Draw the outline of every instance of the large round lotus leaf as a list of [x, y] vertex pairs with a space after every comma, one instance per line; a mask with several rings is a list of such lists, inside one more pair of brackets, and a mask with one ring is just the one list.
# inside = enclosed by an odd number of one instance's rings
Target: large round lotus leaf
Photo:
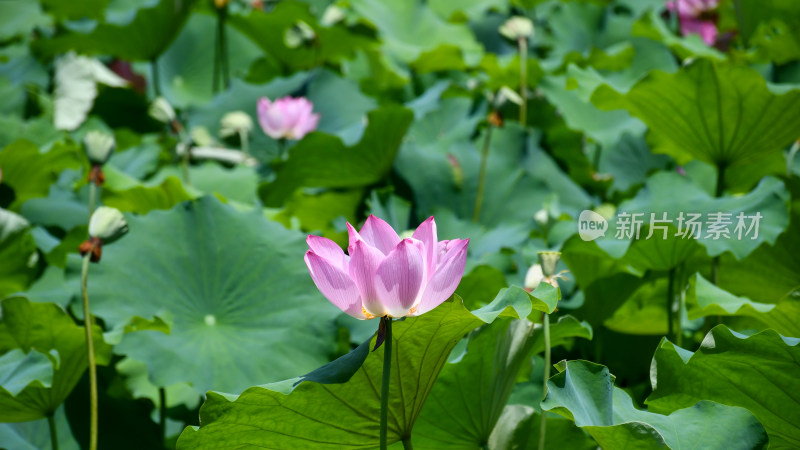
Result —
[[185, 380], [201, 392], [211, 389], [236, 393], [248, 387], [299, 375], [328, 362], [335, 341], [332, 320], [339, 312], [316, 290], [304, 264], [305, 236], [264, 218], [259, 209], [242, 214], [210, 196], [181, 204], [168, 211], [154, 211], [144, 217], [129, 217], [130, 234], [104, 249], [102, 261], [90, 268], [89, 287], [93, 313], [102, 318], [109, 328], [124, 327], [135, 315], [147, 319], [157, 316], [172, 324], [169, 335], [152, 329], [127, 333], [115, 351], [147, 364], [153, 384], [164, 387]]

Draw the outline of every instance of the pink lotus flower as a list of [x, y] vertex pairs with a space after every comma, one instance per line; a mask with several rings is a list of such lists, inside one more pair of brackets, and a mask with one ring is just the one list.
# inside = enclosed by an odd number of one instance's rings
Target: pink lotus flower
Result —
[[285, 138], [295, 140], [301, 139], [308, 133], [316, 129], [319, 119], [319, 114], [312, 114], [313, 104], [305, 98], [294, 98], [287, 96], [271, 102], [266, 96], [259, 99], [257, 106], [259, 123], [264, 132], [274, 139]]
[[681, 28], [681, 32], [684, 36], [690, 34], [698, 34], [709, 45], [713, 45], [716, 41], [718, 30], [716, 24], [715, 11], [719, 4], [719, 0], [676, 0], [667, 3], [667, 8], [671, 10], [677, 9], [678, 16]]
[[361, 320], [384, 316], [397, 317], [421, 315], [433, 309], [451, 296], [462, 278], [466, 261], [468, 239], [437, 241], [436, 225], [433, 216], [426, 220], [416, 229], [411, 238], [403, 239], [384, 221], [374, 216], [370, 216], [359, 233], [348, 223], [349, 242], [348, 257], [334, 241], [319, 236], [309, 235], [307, 241], [310, 249], [306, 252], [305, 260], [315, 284], [327, 299], [347, 314]]

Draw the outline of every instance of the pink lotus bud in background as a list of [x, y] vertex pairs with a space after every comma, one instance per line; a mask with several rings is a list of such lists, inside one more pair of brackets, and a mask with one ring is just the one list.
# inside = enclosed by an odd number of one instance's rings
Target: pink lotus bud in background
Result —
[[672, 11], [677, 11], [682, 35], [697, 34], [709, 45], [714, 45], [718, 34], [716, 22], [716, 10], [720, 0], [676, 0], [667, 2], [667, 8]]
[[288, 96], [272, 101], [265, 97], [260, 98], [257, 105], [258, 113], [258, 120], [261, 127], [266, 134], [274, 139], [285, 139], [300, 140], [308, 133], [316, 129], [320, 115], [312, 113], [313, 107], [312, 103], [305, 98], [293, 98]]
[[394, 317], [417, 316], [430, 311], [450, 297], [456, 289], [464, 273], [469, 239], [459, 239], [438, 241], [435, 221], [433, 216], [423, 222], [414, 232], [411, 238], [403, 239], [384, 221], [374, 216], [369, 216], [361, 230], [357, 231], [348, 223], [349, 240], [348, 255], [334, 242], [326, 238], [309, 235], [307, 241], [310, 249], [306, 252], [305, 261], [316, 285], [326, 298], [347, 314], [361, 320], [387, 316]]

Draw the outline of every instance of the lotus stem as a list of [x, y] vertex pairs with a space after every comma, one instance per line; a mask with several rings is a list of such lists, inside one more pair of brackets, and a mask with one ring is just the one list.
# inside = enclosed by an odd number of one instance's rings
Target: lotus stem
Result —
[[47, 414], [47, 416], [51, 441], [51, 450], [58, 450], [59, 446], [58, 444], [57, 429], [54, 416], [54, 413]]
[[227, 5], [221, 8], [217, 8], [217, 25], [215, 37], [214, 66], [212, 84], [212, 91], [215, 93], [219, 91], [220, 80], [222, 81], [223, 87], [228, 88], [230, 83], [227, 48], [225, 28], [225, 23], [227, 15]]
[[677, 327], [675, 338], [675, 344], [680, 347], [682, 344], [682, 340], [683, 336], [681, 322], [682, 313], [684, 306], [685, 284], [685, 266], [683, 263], [678, 267], [676, 280], [678, 291], [674, 293], [674, 302], [677, 307], [675, 320]]
[[[247, 131], [240, 129], [238, 133], [240, 140], [240, 147], [242, 151], [246, 156], [250, 156], [249, 144]], [[247, 159], [248, 158], [243, 158], [243, 164]]]
[[[551, 358], [550, 326], [549, 314], [543, 312], [543, 327], [545, 343], [544, 368], [544, 375], [543, 386], [542, 400], [543, 402], [547, 395], [547, 383], [550, 374]], [[540, 421], [539, 450], [545, 450], [546, 426], [546, 411], [542, 409], [541, 414]]]
[[675, 268], [670, 268], [668, 275], [668, 280], [666, 304], [667, 322], [667, 333], [666, 335], [668, 339], [674, 342], [674, 322], [673, 324], [674, 296]]
[[[380, 450], [387, 450], [388, 430], [388, 407], [390, 380], [391, 365], [392, 359], [392, 318], [385, 316], [380, 319], [384, 321], [385, 329], [384, 353], [383, 372], [382, 376], [381, 395], [380, 428]], [[404, 446], [406, 445], [404, 439]]]
[[524, 127], [527, 122], [527, 98], [528, 100], [527, 91], [527, 61], [528, 45], [526, 37], [520, 37], [518, 40], [518, 45], [520, 56], [520, 94], [522, 101], [519, 112], [519, 118], [520, 124]]
[[161, 95], [160, 85], [159, 72], [157, 58], [153, 58], [151, 61], [151, 70], [152, 82], [154, 90], [155, 97], [160, 97]]
[[89, 265], [92, 252], [87, 252], [83, 258], [81, 273], [81, 280], [84, 322], [85, 331], [87, 346], [87, 352], [89, 368], [90, 386], [90, 450], [96, 450], [98, 438], [98, 405], [97, 382], [96, 366], [93, 341], [92, 336], [92, 323], [87, 286]]
[[478, 222], [480, 218], [480, 214], [482, 205], [485, 186], [489, 152], [493, 125], [489, 122], [487, 126], [481, 158], [480, 167], [478, 187], [475, 202], [473, 216], [473, 221]]
[[89, 215], [90, 220], [96, 206], [98, 186], [93, 182], [89, 182], [89, 197], [88, 201]]
[[410, 437], [409, 437], [402, 439], [404, 450], [413, 450], [413, 445]]
[[166, 401], [166, 391], [164, 387], [159, 387], [159, 398], [160, 406], [159, 404], [160, 415], [160, 419], [159, 423], [162, 442], [166, 442], [166, 416], [167, 412]]
[[[726, 163], [718, 163], [717, 168], [718, 168], [716, 190], [715, 197], [718, 198], [722, 197], [724, 190]], [[719, 255], [712, 258], [711, 275], [711, 281], [715, 286], [718, 285], [718, 275], [720, 259]]]

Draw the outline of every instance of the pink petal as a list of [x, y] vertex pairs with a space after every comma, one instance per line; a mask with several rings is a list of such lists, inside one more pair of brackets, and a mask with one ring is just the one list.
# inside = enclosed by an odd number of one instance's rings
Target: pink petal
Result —
[[283, 119], [282, 115], [277, 108], [279, 100], [273, 103], [267, 98], [260, 98], [257, 105], [258, 113], [258, 118], [259, 124], [264, 132], [266, 134], [274, 139], [284, 138]]
[[307, 238], [307, 244], [312, 252], [325, 259], [339, 269], [347, 273], [347, 258], [340, 246], [329, 239], [320, 236], [308, 235]]
[[348, 246], [348, 253], [352, 252], [355, 244], [358, 241], [363, 240], [359, 233], [355, 229], [348, 221], [346, 224], [347, 229], [349, 241]]
[[377, 269], [386, 256], [377, 249], [370, 246], [362, 240], [358, 240], [349, 250], [350, 254], [349, 273], [351, 278], [357, 286], [360, 294], [362, 306], [371, 314], [379, 317], [387, 314], [386, 310], [380, 301], [375, 286]]
[[324, 258], [310, 250], [305, 253], [305, 261], [314, 282], [317, 287], [327, 299], [337, 307], [352, 317], [363, 320], [366, 319], [362, 311], [361, 301], [357, 287], [350, 277], [344, 272], [330, 263]]
[[370, 245], [377, 248], [387, 256], [400, 241], [399, 237], [389, 224], [377, 217], [370, 215], [366, 220], [364, 225], [358, 234]]
[[412, 237], [421, 241], [425, 247], [424, 254], [426, 265], [426, 282], [432, 277], [437, 265], [438, 257], [438, 251], [437, 230], [435, 221], [433, 216], [431, 216], [421, 224], [417, 228], [413, 234]]
[[309, 114], [308, 116], [303, 118], [301, 122], [295, 126], [293, 133], [296, 139], [301, 139], [307, 134], [317, 128], [318, 122], [320, 117], [319, 114]]
[[681, 17], [681, 31], [683, 35], [696, 34], [700, 35], [706, 44], [711, 45], [715, 44], [716, 37], [718, 32], [716, 26], [713, 22], [705, 20], [701, 20], [689, 17]]
[[455, 291], [463, 276], [466, 262], [467, 250], [469, 239], [465, 240], [452, 240], [448, 243], [453, 243], [442, 259], [435, 273], [428, 283], [423, 293], [419, 304], [413, 315], [421, 315], [433, 309], [449, 298]]
[[415, 303], [422, 285], [424, 272], [423, 251], [423, 244], [415, 239], [404, 239], [388, 254], [377, 270], [377, 279], [375, 284], [376, 292], [388, 314], [393, 317], [402, 317], [408, 315]]

